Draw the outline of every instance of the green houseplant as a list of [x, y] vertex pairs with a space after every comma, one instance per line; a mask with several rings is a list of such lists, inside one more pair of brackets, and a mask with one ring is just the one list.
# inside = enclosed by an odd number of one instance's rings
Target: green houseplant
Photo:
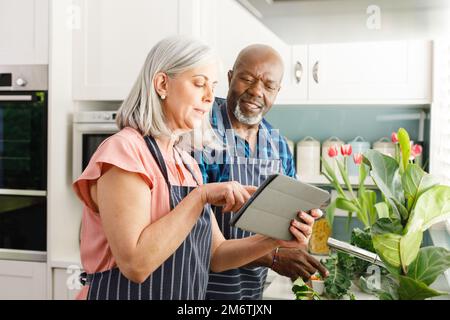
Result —
[[[333, 209], [339, 208], [349, 212], [349, 218], [354, 212], [365, 227], [365, 232], [370, 236], [372, 248], [380, 257], [384, 263], [388, 272], [387, 279], [381, 286], [371, 291], [383, 299], [424, 299], [448, 293], [435, 291], [429, 287], [437, 277], [450, 267], [450, 252], [444, 248], [432, 247], [421, 248], [424, 233], [429, 227], [450, 217], [450, 187], [439, 185], [435, 178], [427, 173], [414, 162], [414, 155], [420, 151], [416, 146], [412, 147], [407, 131], [402, 128], [393, 136], [397, 151], [395, 157], [386, 156], [375, 150], [369, 150], [362, 155], [354, 155], [355, 162], [360, 164], [358, 192], [354, 191], [350, 183], [346, 167], [347, 157], [352, 154], [348, 146], [343, 146], [340, 151], [344, 157], [344, 163], [337, 162], [343, 185], [339, 181], [330, 166], [324, 161], [325, 175], [339, 195], [330, 206], [328, 212], [331, 226]], [[382, 194], [382, 201], [377, 201], [376, 191], [365, 189], [364, 182], [368, 174]], [[347, 263], [347, 270], [354, 270], [354, 263]], [[337, 150], [329, 150], [329, 156], [337, 155]], [[342, 266], [340, 273], [345, 273]], [[349, 193], [344, 192], [345, 187]]]

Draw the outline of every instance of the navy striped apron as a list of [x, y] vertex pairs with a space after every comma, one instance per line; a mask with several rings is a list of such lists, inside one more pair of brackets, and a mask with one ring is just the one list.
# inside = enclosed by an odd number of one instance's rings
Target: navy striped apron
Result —
[[[87, 299], [92, 300], [187, 300], [195, 299], [200, 300], [205, 299], [210, 262], [211, 242], [211, 213], [206, 205], [197, 222], [185, 240], [171, 257], [170, 257], [141, 284], [134, 283], [126, 278], [117, 267], [107, 271], [90, 274], [82, 274], [82, 283], [90, 285]], [[171, 210], [175, 208], [181, 200], [189, 194], [196, 187], [176, 186], [170, 184], [164, 159], [156, 142], [153, 137], [145, 136], [145, 140], [152, 155], [157, 162], [169, 189]], [[189, 164], [182, 162], [190, 172], [198, 185], [198, 182]]]
[[[228, 154], [224, 170], [229, 170], [230, 181], [237, 181], [244, 185], [248, 185], [259, 186], [269, 176], [275, 173], [282, 173], [282, 167], [278, 151], [280, 149], [274, 145], [268, 135], [269, 130], [262, 122], [259, 129], [262, 135], [267, 134], [264, 140], [270, 144], [275, 156], [257, 157], [245, 157], [245, 151], [239, 150], [236, 145], [233, 130], [226, 130], [232, 128], [230, 120], [228, 116], [226, 105], [221, 108], [221, 112], [222, 121], [218, 118], [218, 130], [226, 133], [224, 136]], [[250, 268], [243, 267], [219, 273], [210, 273], [206, 298], [216, 300], [257, 300], [262, 299], [262, 295], [267, 275], [267, 267], [260, 267]], [[253, 235], [253, 233], [229, 225], [234, 213], [222, 213], [222, 207], [212, 207], [220, 228], [226, 239], [238, 239], [247, 237]], [[258, 144], [261, 140], [262, 139], [258, 139]]]

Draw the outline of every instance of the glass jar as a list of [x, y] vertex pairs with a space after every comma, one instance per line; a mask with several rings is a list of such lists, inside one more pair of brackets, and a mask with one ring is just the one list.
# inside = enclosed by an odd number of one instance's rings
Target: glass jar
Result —
[[328, 255], [330, 250], [327, 244], [328, 239], [331, 235], [332, 230], [324, 214], [323, 216], [314, 222], [313, 228], [311, 237], [309, 243], [309, 253], [317, 255]]

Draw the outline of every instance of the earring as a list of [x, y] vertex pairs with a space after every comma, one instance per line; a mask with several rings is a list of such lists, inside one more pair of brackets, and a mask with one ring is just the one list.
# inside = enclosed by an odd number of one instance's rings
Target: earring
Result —
[[161, 95], [160, 97], [163, 101], [164, 99], [165, 101], [166, 97], [165, 95]]

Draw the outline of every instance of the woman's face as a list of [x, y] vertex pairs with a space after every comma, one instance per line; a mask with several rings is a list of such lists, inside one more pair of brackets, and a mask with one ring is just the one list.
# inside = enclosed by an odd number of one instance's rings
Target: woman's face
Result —
[[214, 101], [214, 90], [217, 83], [217, 74], [218, 72], [216, 63], [212, 63], [202, 66], [196, 67], [172, 78], [168, 76], [167, 83], [167, 95], [166, 99], [162, 101], [164, 113], [169, 126], [173, 130], [189, 131], [195, 128], [200, 127], [203, 120], [208, 114]]

